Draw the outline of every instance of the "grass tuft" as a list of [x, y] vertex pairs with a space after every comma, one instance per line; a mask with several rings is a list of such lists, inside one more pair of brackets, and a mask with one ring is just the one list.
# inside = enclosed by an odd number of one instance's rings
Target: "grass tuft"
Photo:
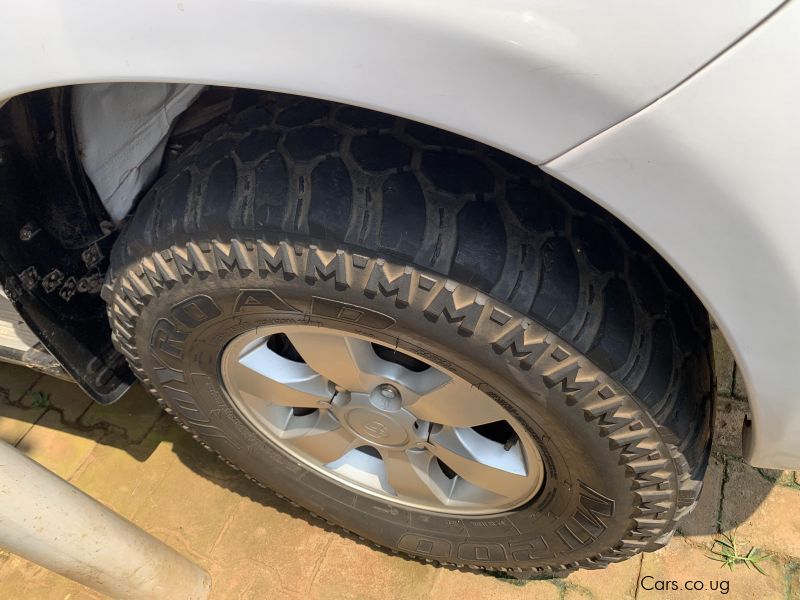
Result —
[[45, 408], [49, 406], [49, 394], [38, 390], [30, 392], [32, 399], [32, 408]]
[[714, 560], [722, 563], [721, 568], [727, 566], [732, 572], [736, 565], [743, 564], [748, 568], [753, 568], [763, 575], [767, 575], [759, 563], [771, 555], [761, 553], [758, 548], [752, 546], [746, 554], [741, 554], [737, 544], [735, 532], [729, 535], [724, 533], [721, 534], [722, 538], [714, 541], [711, 548], [711, 553], [708, 557]]

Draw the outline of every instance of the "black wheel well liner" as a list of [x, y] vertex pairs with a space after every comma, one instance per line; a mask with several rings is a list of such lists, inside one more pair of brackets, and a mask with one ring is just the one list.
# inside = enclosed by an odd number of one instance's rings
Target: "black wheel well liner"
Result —
[[0, 281], [10, 301], [42, 343], [84, 390], [100, 403], [114, 402], [133, 383], [133, 376], [123, 359], [113, 347], [104, 304], [99, 294], [108, 264], [108, 256], [117, 234], [115, 228], [82, 168], [71, 116], [69, 86], [27, 93], [13, 98], [0, 108], [0, 198], [3, 214], [0, 224]]

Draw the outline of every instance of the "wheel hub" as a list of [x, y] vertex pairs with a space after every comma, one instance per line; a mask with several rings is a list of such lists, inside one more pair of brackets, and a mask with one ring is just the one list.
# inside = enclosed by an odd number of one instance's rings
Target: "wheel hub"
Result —
[[[232, 340], [221, 358], [222, 381], [235, 406], [259, 433], [306, 465], [341, 484], [390, 502], [433, 511], [470, 514], [493, 514], [518, 506], [533, 497], [543, 484], [542, 460], [531, 437], [505, 409], [470, 383], [432, 363], [391, 350], [365, 337], [319, 327], [293, 325], [255, 329]], [[408, 369], [410, 358], [418, 362]]]
[[390, 416], [375, 410], [363, 409], [356, 409], [347, 412], [342, 422], [352, 430], [358, 436], [368, 442], [386, 447], [405, 447], [411, 439], [407, 427]]
[[389, 448], [417, 448], [423, 446], [427, 439], [429, 427], [427, 422], [420, 421], [410, 412], [402, 407], [402, 395], [392, 384], [380, 384], [369, 394], [346, 392], [333, 398], [330, 404], [330, 410], [340, 423], [351, 430], [353, 434], [371, 444]]

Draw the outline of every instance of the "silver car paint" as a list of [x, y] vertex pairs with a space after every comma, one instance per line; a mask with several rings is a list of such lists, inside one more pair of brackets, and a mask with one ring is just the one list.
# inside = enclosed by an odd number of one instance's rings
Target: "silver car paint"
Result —
[[633, 227], [672, 263], [705, 303], [728, 339], [747, 383], [753, 417], [751, 426], [745, 429], [745, 458], [755, 466], [785, 469], [800, 469], [800, 393], [794, 379], [800, 369], [800, 189], [800, 79], [798, 37], [800, 29], [800, 3], [791, 2], [741, 43], [681, 87], [633, 117], [543, 167], [597, 201]]

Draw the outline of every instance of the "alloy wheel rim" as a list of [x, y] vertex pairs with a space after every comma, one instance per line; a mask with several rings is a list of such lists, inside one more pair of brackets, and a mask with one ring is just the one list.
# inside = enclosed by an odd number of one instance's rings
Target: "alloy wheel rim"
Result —
[[408, 354], [366, 337], [317, 326], [285, 325], [257, 328], [233, 339], [222, 354], [220, 367], [223, 384], [235, 407], [257, 432], [307, 466], [345, 486], [393, 503], [436, 512], [483, 515], [508, 511], [530, 500], [541, 489], [544, 471], [539, 451], [531, 436], [505, 408], [463, 378], [419, 356]]

